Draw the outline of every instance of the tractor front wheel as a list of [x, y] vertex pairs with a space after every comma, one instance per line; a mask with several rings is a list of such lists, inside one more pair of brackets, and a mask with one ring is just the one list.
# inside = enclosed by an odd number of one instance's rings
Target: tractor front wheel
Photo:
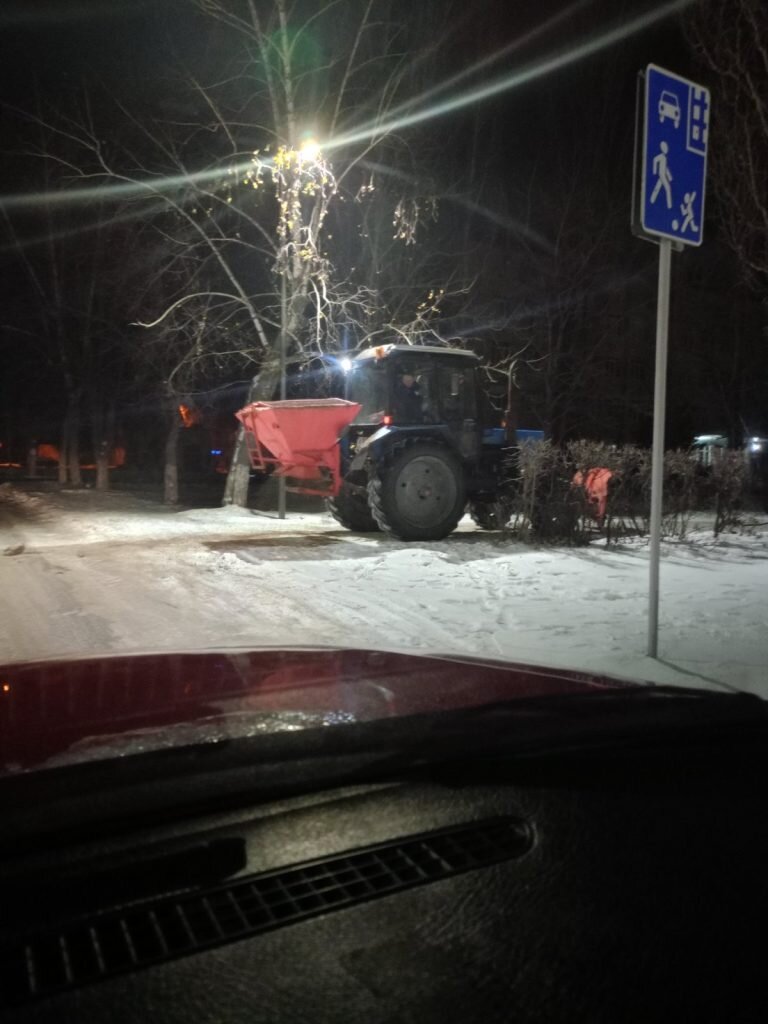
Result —
[[353, 490], [346, 482], [342, 482], [339, 492], [335, 497], [327, 499], [326, 504], [327, 510], [336, 521], [345, 528], [354, 532], [375, 532], [379, 530], [379, 526], [371, 512], [365, 494]]
[[440, 540], [452, 532], [463, 515], [466, 499], [462, 466], [451, 451], [438, 443], [417, 442], [395, 450], [382, 460], [372, 471], [368, 486], [368, 500], [373, 516], [383, 531], [402, 540]]

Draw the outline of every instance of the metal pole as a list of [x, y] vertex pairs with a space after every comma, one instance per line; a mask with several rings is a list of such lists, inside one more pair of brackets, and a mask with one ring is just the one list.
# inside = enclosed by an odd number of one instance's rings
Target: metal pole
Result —
[[661, 238], [659, 246], [659, 265], [657, 315], [653, 437], [651, 488], [650, 553], [648, 641], [648, 656], [656, 658], [658, 647], [659, 568], [662, 510], [664, 449], [667, 354], [672, 242]]
[[[281, 279], [281, 326], [280, 349], [280, 400], [285, 401], [287, 393], [286, 370], [286, 344], [287, 322], [287, 309], [285, 271], [282, 272]], [[278, 519], [286, 519], [286, 478], [281, 475], [278, 479]]]

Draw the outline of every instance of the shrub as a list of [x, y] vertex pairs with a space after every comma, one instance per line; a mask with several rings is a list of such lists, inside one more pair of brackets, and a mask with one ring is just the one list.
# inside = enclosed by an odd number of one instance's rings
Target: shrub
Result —
[[[582, 440], [559, 447], [548, 441], [522, 444], [515, 465], [517, 484], [508, 501], [510, 512], [508, 528], [521, 538], [534, 537], [540, 541], [573, 544], [586, 544], [596, 529], [602, 532], [609, 543], [627, 535], [643, 536], [649, 532], [651, 496], [651, 450], [631, 445], [620, 447]], [[678, 450], [665, 453], [662, 522], [662, 536], [682, 538], [687, 534], [694, 511], [715, 511], [715, 535], [737, 522], [748, 480], [743, 452], [722, 452], [711, 467], [702, 467], [687, 451]]]

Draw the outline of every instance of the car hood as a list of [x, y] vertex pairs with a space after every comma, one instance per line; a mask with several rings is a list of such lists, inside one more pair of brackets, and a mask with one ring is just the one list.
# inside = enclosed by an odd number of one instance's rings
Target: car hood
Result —
[[242, 735], [401, 717], [526, 700], [579, 695], [642, 685], [587, 673], [496, 662], [356, 649], [312, 649], [213, 650], [194, 653], [164, 653], [60, 660], [0, 666], [0, 774], [25, 770], [57, 761], [92, 760], [136, 751], [137, 741], [144, 750]]

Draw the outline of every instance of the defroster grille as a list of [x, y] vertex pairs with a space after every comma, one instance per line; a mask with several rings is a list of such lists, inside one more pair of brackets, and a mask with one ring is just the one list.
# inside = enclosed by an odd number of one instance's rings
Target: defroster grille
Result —
[[521, 856], [531, 845], [530, 828], [518, 818], [500, 817], [479, 822], [425, 833], [270, 872], [241, 877], [195, 893], [154, 898], [128, 908], [102, 911], [56, 929], [31, 933], [0, 950], [0, 1004], [10, 1006], [255, 935], [318, 915]]

